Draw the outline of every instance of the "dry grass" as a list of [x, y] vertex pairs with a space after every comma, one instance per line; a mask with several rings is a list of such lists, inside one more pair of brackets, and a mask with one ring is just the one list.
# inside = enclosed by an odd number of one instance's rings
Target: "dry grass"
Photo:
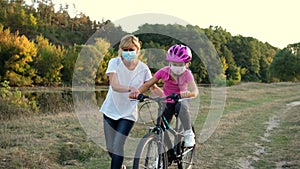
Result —
[[[198, 166], [202, 166], [199, 168], [274, 168], [279, 165], [279, 163], [271, 160], [266, 161], [265, 157], [269, 155], [269, 149], [273, 149], [273, 144], [277, 145], [278, 139], [272, 139], [279, 135], [280, 130], [288, 137], [291, 142], [280, 145], [283, 146], [287, 146], [287, 144], [291, 144], [291, 147], [284, 149], [277, 147], [278, 153], [272, 154], [269, 158], [277, 158], [283, 154], [290, 154], [291, 150], [296, 149], [297, 145], [290, 143], [295, 141], [295, 137], [299, 137], [299, 133], [292, 133], [284, 128], [289, 128], [290, 118], [282, 118], [285, 116], [289, 116], [291, 112], [285, 110], [287, 109], [286, 104], [300, 99], [300, 85], [291, 83], [273, 84], [263, 84], [250, 83], [228, 88], [227, 95], [226, 105], [224, 113], [217, 129], [208, 141], [198, 146], [197, 159]], [[280, 121], [278, 127], [273, 129], [267, 133], [268, 123], [272, 117], [276, 117]], [[294, 118], [295, 123], [298, 129], [300, 120], [299, 115], [298, 118]], [[261, 138], [268, 134], [269, 143]], [[299, 168], [299, 164], [294, 166], [294, 168]], [[299, 153], [296, 158], [300, 158]]]
[[[287, 104], [300, 100], [300, 84], [294, 83], [265, 84], [257, 83], [243, 83], [243, 84], [230, 87], [227, 88], [226, 101], [224, 112], [220, 121], [216, 129], [209, 139], [203, 143], [197, 145], [195, 165], [195, 168], [290, 168], [300, 168], [300, 141], [300, 110], [300, 105], [295, 105], [287, 108]], [[0, 168], [47, 168], [51, 169], [68, 168], [109, 168], [110, 160], [107, 153], [99, 146], [87, 137], [86, 133], [84, 132], [76, 114], [72, 113], [61, 112], [57, 114], [43, 115], [0, 121]], [[211, 95], [210, 88], [200, 87], [200, 111], [195, 122], [196, 130], [200, 130], [205, 121], [209, 111]], [[147, 129], [141, 130], [136, 126], [133, 130], [131, 135], [143, 135]], [[131, 165], [131, 159], [127, 159], [126, 164]]]
[[107, 167], [107, 155], [93, 142], [87, 138], [79, 123], [75, 114], [62, 112], [60, 114], [44, 116], [39, 116], [8, 121], [1, 121], [1, 128], [0, 132], [1, 138], [0, 143], [1, 147], [0, 152], [0, 168], [6, 169], [11, 168], [63, 168], [68, 166], [72, 166], [77, 168], [84, 167], [85, 163], [93, 162], [92, 159], [97, 157], [97, 165], [101, 165], [103, 162]]

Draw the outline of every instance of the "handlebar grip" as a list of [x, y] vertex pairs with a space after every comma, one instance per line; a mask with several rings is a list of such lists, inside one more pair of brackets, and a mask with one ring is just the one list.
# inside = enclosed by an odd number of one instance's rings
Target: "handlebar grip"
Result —
[[172, 93], [172, 94], [166, 97], [166, 99], [171, 99], [175, 101], [176, 103], [180, 98], [181, 100], [181, 98], [180, 94], [178, 94]]
[[149, 98], [150, 97], [142, 94], [139, 94], [137, 98], [132, 95], [128, 95], [128, 98], [133, 99], [140, 100], [138, 101], [143, 102], [145, 98]]
[[137, 100], [140, 100], [138, 101], [143, 102], [145, 98], [149, 98], [150, 97], [142, 94], [139, 94], [137, 98]]

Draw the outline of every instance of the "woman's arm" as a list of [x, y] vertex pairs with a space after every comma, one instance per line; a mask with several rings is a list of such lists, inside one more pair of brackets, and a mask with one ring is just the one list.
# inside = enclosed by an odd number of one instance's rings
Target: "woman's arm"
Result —
[[114, 91], [121, 92], [135, 92], [138, 90], [135, 87], [123, 85], [119, 84], [119, 81], [116, 73], [110, 73], [108, 74], [109, 78], [109, 81], [111, 86]]

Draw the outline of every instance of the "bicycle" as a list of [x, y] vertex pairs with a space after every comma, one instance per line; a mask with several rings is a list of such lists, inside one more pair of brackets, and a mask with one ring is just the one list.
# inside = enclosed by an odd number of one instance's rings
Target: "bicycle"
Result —
[[[184, 140], [183, 131], [184, 131], [177, 114], [175, 114], [175, 127], [173, 128], [163, 116], [163, 105], [167, 99], [171, 99], [177, 102], [184, 100], [179, 97], [181, 96], [177, 94], [173, 94], [164, 98], [156, 97], [151, 97], [146, 95], [140, 94], [137, 99], [140, 103], [145, 101], [143, 100], [151, 100], [158, 104], [157, 117], [159, 117], [156, 121], [155, 126], [150, 128], [148, 133], [143, 137], [139, 143], [135, 153], [135, 157], [133, 163], [133, 169], [167, 169], [172, 163], [176, 163], [179, 169], [191, 169], [193, 165], [193, 161], [195, 150], [195, 146], [191, 147], [184, 147]], [[172, 142], [169, 134], [173, 135], [174, 141]], [[150, 104], [146, 101], [145, 104]], [[143, 107], [144, 105], [140, 106]]]

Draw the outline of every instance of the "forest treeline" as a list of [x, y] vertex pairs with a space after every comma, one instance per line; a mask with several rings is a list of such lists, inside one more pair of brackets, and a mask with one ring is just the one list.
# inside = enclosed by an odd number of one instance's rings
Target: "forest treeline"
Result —
[[[71, 85], [73, 76], [81, 77], [78, 83], [94, 83], [98, 85], [108, 84], [108, 80], [105, 72], [109, 59], [117, 56], [118, 42], [123, 35], [127, 34], [121, 27], [113, 24], [110, 20], [92, 21], [89, 17], [82, 13], [77, 14], [72, 18], [68, 12], [69, 4], [61, 5], [59, 10], [55, 10], [53, 2], [49, 0], [32, 0], [31, 4], [21, 0], [0, 0], [0, 82], [8, 81], [11, 86], [46, 86]], [[190, 68], [194, 74], [197, 83], [223, 82], [226, 78], [227, 85], [231, 85], [244, 81], [262, 82], [300, 81], [300, 43], [291, 44], [282, 49], [277, 48], [268, 43], [264, 43], [253, 37], [245, 37], [241, 35], [232, 36], [227, 30], [219, 26], [211, 26], [207, 28], [200, 28], [200, 26], [171, 24], [167, 25], [159, 24], [145, 24], [139, 27], [137, 31], [132, 33], [140, 38], [144, 51], [142, 60], [149, 65], [157, 63], [152, 69], [153, 73], [163, 65], [164, 52], [174, 43], [183, 43], [192, 47], [194, 56]], [[78, 62], [79, 58], [83, 58], [83, 62]], [[205, 41], [205, 37], [209, 39], [209, 43]], [[146, 50], [148, 49], [163, 49], [161, 50]]]

